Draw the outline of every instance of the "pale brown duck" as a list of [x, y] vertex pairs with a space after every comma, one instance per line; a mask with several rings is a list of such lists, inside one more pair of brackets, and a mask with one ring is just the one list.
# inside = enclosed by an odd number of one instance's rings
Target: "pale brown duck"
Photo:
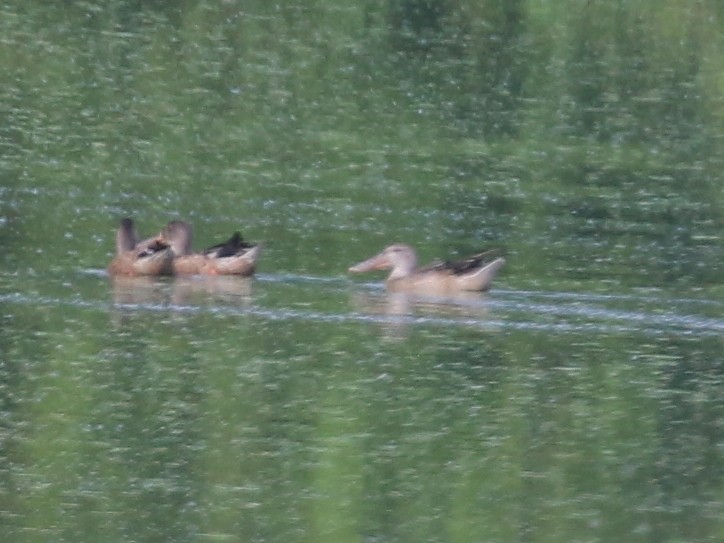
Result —
[[209, 248], [199, 253], [192, 250], [192, 226], [184, 221], [177, 220], [169, 223], [165, 226], [159, 235], [159, 239], [170, 245], [174, 254], [173, 265], [174, 274], [183, 275], [201, 274], [214, 275], [229, 275], [250, 276], [255, 272], [260, 250], [260, 244], [245, 242], [239, 232], [235, 232], [227, 241]]
[[123, 218], [116, 235], [116, 254], [107, 269], [110, 276], [125, 276], [129, 277], [140, 276], [173, 275], [173, 261], [174, 255], [169, 244], [156, 237], [140, 241], [133, 220], [129, 218]]
[[480, 253], [462, 260], [452, 261], [438, 261], [423, 267], [417, 267], [417, 257], [413, 248], [404, 244], [396, 244], [388, 247], [378, 254], [349, 268], [350, 272], [357, 273], [375, 270], [391, 270], [385, 284], [388, 290], [413, 292], [423, 294], [449, 294], [465, 291], [484, 291], [489, 289], [493, 279], [505, 262], [504, 257], [491, 257], [491, 252]]

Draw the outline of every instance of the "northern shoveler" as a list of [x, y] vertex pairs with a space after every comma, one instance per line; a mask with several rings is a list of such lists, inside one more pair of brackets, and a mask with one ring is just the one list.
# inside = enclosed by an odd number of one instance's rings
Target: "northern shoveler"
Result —
[[235, 232], [227, 241], [209, 248], [199, 253], [192, 251], [192, 227], [188, 222], [176, 220], [169, 223], [164, 227], [159, 235], [159, 239], [171, 246], [174, 254], [173, 265], [174, 273], [181, 275], [201, 274], [216, 275], [231, 275], [250, 276], [255, 272], [257, 260], [260, 253], [260, 244], [245, 242], [239, 232]]
[[491, 251], [474, 255], [463, 260], [451, 261], [437, 261], [423, 267], [417, 267], [417, 257], [413, 248], [404, 244], [396, 244], [388, 247], [378, 254], [349, 268], [350, 272], [357, 273], [375, 270], [392, 270], [386, 281], [386, 288], [391, 291], [404, 291], [435, 294], [469, 291], [483, 291], [489, 289], [492, 280], [505, 262], [504, 257], [491, 257]]
[[169, 275], [173, 274], [173, 253], [170, 245], [157, 237], [140, 241], [133, 220], [125, 217], [121, 221], [116, 237], [116, 254], [107, 268], [109, 274], [113, 276], [132, 276]]

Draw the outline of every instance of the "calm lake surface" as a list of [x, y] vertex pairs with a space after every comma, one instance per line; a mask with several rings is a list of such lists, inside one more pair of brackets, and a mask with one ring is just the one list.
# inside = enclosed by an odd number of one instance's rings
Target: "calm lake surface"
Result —
[[[724, 78], [724, 13], [717, 2], [608, 2], [398, 1], [288, 3], [223, 1], [127, 1], [56, 3], [17, 0], [0, 8], [0, 541], [481, 542], [724, 542]], [[236, 230], [265, 246], [256, 278], [112, 279], [106, 275], [119, 219], [131, 215], [146, 236], [177, 217], [193, 221], [198, 249], [219, 242]], [[396, 241], [414, 245], [422, 262], [464, 256], [492, 246], [502, 249], [508, 261], [490, 292], [443, 299], [387, 294], [383, 275], [348, 277], [346, 268]]]

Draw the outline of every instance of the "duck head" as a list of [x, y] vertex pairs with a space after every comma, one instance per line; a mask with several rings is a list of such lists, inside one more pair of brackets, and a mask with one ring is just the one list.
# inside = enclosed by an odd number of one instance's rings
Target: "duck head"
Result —
[[175, 255], [180, 256], [191, 254], [192, 250], [192, 227], [188, 222], [177, 220], [168, 223], [161, 231], [159, 238], [169, 245], [170, 245]]
[[409, 276], [417, 267], [417, 259], [415, 251], [410, 246], [402, 244], [395, 244], [386, 248], [380, 253], [349, 268], [349, 272], [358, 273], [376, 270], [381, 270], [392, 269], [388, 280], [398, 279]]
[[120, 254], [124, 252], [133, 250], [139, 242], [139, 237], [132, 219], [128, 218], [123, 218], [120, 223], [120, 226], [117, 232], [116, 239], [116, 253]]

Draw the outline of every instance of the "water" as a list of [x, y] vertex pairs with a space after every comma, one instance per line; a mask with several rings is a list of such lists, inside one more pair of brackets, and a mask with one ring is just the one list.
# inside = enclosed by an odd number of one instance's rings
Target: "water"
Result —
[[[53, 7], [25, 0], [0, 7], [1, 101], [0, 176], [0, 541], [720, 541], [724, 536], [722, 358], [724, 319], [722, 262], [721, 95], [716, 89], [721, 52], [720, 9], [682, 2], [652, 13], [635, 2], [586, 4], [458, 3], [345, 3], [289, 4], [85, 2]], [[214, 244], [237, 230], [265, 245], [258, 275], [252, 279], [224, 278], [111, 280], [105, 272], [119, 218], [132, 215], [145, 235], [179, 216], [195, 223], [197, 247]], [[346, 268], [397, 240], [415, 245], [422, 261], [461, 256], [492, 246], [502, 247], [508, 261], [490, 292], [445, 298], [386, 294], [381, 275], [348, 277]]]

